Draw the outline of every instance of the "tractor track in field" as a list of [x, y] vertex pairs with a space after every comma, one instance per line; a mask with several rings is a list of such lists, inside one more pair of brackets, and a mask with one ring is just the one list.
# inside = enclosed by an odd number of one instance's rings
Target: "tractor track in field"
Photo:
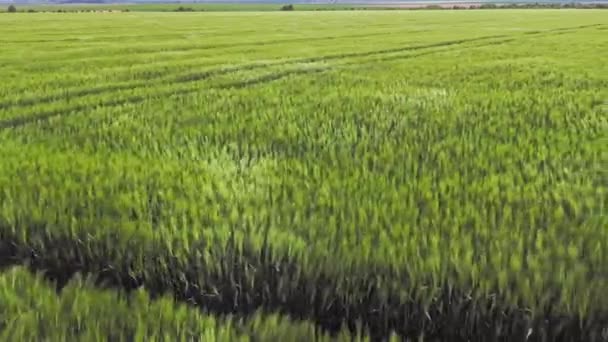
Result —
[[528, 35], [533, 35], [545, 33], [551, 33], [556, 32], [567, 31], [597, 27], [606, 26], [603, 24], [592, 24], [588, 25], [582, 25], [571, 27], [564, 27], [552, 29], [544, 30], [539, 30], [526, 32], [522, 33]]
[[[429, 51], [416, 54], [404, 55], [400, 55], [381, 57], [373, 61], [377, 62], [387, 62], [414, 58], [421, 57], [443, 52], [453, 51], [455, 50], [441, 50], [437, 51], [433, 50], [434, 51]], [[468, 48], [477, 48], [504, 44], [516, 41], [515, 39], [506, 39], [502, 40], [494, 41], [490, 43], [482, 44], [471, 46]], [[354, 62], [346, 64], [344, 65], [355, 65], [356, 63]]]
[[[263, 46], [281, 44], [293, 42], [302, 42], [319, 41], [354, 38], [364, 38], [400, 34], [407, 34], [425, 32], [429, 29], [418, 29], [415, 30], [379, 32], [368, 34], [355, 34], [338, 36], [291, 38], [280, 39], [257, 42], [246, 42], [215, 44], [195, 46], [191, 45], [177, 46], [166, 50], [161, 48], [150, 48], [133, 51], [129, 53], [120, 55], [121, 60], [129, 56], [133, 56], [149, 54], [161, 55], [165, 53], [170, 53], [192, 51], [204, 51], [216, 49], [235, 48], [250, 46]], [[63, 59], [51, 62], [65, 66], [66, 62], [75, 64], [98, 61], [105, 61], [112, 60], [112, 57], [103, 56], [99, 57], [88, 57], [68, 59]], [[522, 34], [533, 35], [568, 30], [590, 28], [594, 27], [605, 26], [604, 24], [591, 24], [572, 27], [565, 27], [547, 30], [538, 30], [525, 32]], [[182, 59], [178, 59], [174, 62], [177, 62]]]
[[[364, 52], [357, 52], [342, 54], [335, 54], [311, 57], [280, 60], [273, 62], [254, 63], [246, 65], [239, 65], [232, 67], [226, 67], [179, 75], [178, 76], [168, 75], [170, 76], [163, 75], [153, 80], [159, 83], [165, 82], [180, 83], [194, 82], [207, 79], [211, 77], [235, 72], [246, 71], [269, 67], [282, 66], [294, 64], [312, 63], [360, 57], [364, 57], [425, 49], [462, 44], [469, 42], [492, 39], [501, 37], [502, 36], [490, 36], [467, 39], [448, 41], [431, 44], [409, 46], [391, 49], [375, 50]], [[44, 97], [24, 99], [17, 102], [8, 102], [0, 103], [0, 110], [7, 110], [54, 102], [68, 98], [77, 98], [85, 96], [103, 94], [107, 92], [111, 92], [130, 89], [136, 89], [140, 87], [152, 85], [152, 80], [143, 80], [141, 81], [132, 81], [117, 85], [113, 84], [92, 88], [86, 88], [73, 91], [68, 91]]]
[[[133, 56], [149, 54], [157, 54], [181, 52], [192, 51], [201, 51], [217, 49], [246, 47], [249, 46], [265, 46], [289, 43], [292, 42], [302, 42], [321, 41], [354, 38], [365, 38], [401, 34], [408, 34], [425, 32], [429, 29], [417, 29], [415, 30], [380, 32], [364, 34], [356, 34], [337, 36], [313, 37], [289, 38], [252, 42], [225, 43], [204, 45], [189, 45], [177, 46], [166, 50], [161, 47], [159, 48], [144, 48], [133, 51], [127, 54], [121, 54], [121, 58], [128, 56]], [[522, 33], [527, 35], [531, 35], [589, 28], [605, 26], [604, 24], [592, 24], [588, 25], [582, 25], [571, 27], [566, 27], [544, 30], [536, 30]], [[87, 57], [70, 59], [64, 59], [55, 62], [64, 65], [68, 62], [81, 63], [109, 59], [105, 56], [91, 58]], [[80, 41], [75, 38], [70, 38], [70, 41]], [[117, 52], [123, 52], [119, 49]], [[97, 46], [95, 49], [101, 48]]]
[[[81, 111], [92, 108], [91, 104], [80, 104], [69, 108], [63, 108], [33, 113], [31, 115], [0, 120], [0, 130], [15, 128], [37, 122], [46, 121], [53, 118]], [[329, 70], [331, 68], [306, 68], [304, 69], [295, 69], [273, 73], [246, 80], [228, 83], [213, 87], [211, 89], [239, 89], [261, 84], [276, 81], [294, 75], [299, 75], [317, 73]], [[102, 101], [94, 106], [96, 107], [112, 107], [139, 103], [156, 98], [192, 94], [200, 91], [201, 87], [193, 87], [186, 89], [172, 89], [167, 91], [129, 96], [121, 99]]]
[[[434, 43], [436, 44], [408, 46], [399, 48], [344, 54], [339, 54], [284, 60], [279, 60], [275, 62], [255, 63], [233, 67], [227, 67], [208, 70], [197, 73], [190, 73], [176, 77], [175, 82], [195, 81], [205, 79], [212, 76], [229, 72], [244, 70], [250, 70], [263, 67], [285, 65], [290, 64], [316, 62], [326, 60], [333, 60], [342, 58], [363, 57], [373, 55], [437, 47], [493, 38], [502, 36], [487, 36], [477, 38]], [[75, 90], [72, 94], [70, 91], [43, 97], [26, 99], [15, 102], [8, 102], [0, 103], [0, 110], [7, 109], [14, 107], [22, 107], [32, 105], [39, 103], [47, 103], [67, 97], [77, 97], [83, 95], [100, 94], [107, 90], [119, 90], [132, 88], [141, 85], [149, 85], [151, 80], [147, 80], [127, 82], [121, 85], [107, 85], [94, 88], [88, 88]], [[157, 80], [162, 81], [167, 81], [170, 79], [164, 74], [160, 74]]]
[[[166, 73], [159, 72], [156, 76], [142, 80], [125, 82], [119, 85], [114, 84], [110, 84], [98, 87], [73, 90], [73, 94], [69, 91], [47, 96], [35, 98], [31, 98], [15, 101], [0, 102], [0, 110], [53, 102], [59, 100], [70, 97], [79, 97], [87, 95], [100, 94], [105, 92], [123, 90], [135, 88], [151, 84], [151, 80], [163, 82], [168, 81]], [[428, 45], [410, 46], [392, 49], [388, 49], [364, 52], [357, 52], [346, 54], [329, 55], [282, 61], [264, 63], [261, 67], [276, 65], [298, 63], [303, 63], [344, 58], [372, 56], [377, 54], [390, 53], [426, 48], [430, 48], [445, 45], [455, 45], [461, 43], [494, 38], [506, 37], [509, 35], [496, 35], [494, 36], [487, 36], [469, 39], [464, 39], [437, 43]], [[541, 31], [534, 31], [524, 32], [523, 35], [538, 35], [543, 33], [562, 32], [575, 29], [606, 26], [602, 24], [595, 24], [572, 27], [567, 27]], [[216, 74], [216, 70], [213, 69], [195, 74], [177, 76], [177, 83], [187, 79], [194, 80], [200, 80]], [[364, 37], [376, 35], [385, 33], [378, 33], [371, 35], [354, 35], [330, 37], [324, 37], [319, 39], [338, 39], [348, 37]], [[258, 68], [255, 64], [242, 66], [244, 68]], [[155, 63], [145, 64], [148, 68], [157, 64]], [[255, 43], [246, 43], [250, 45], [255, 45]], [[178, 62], [182, 59], [180, 59], [171, 62]], [[160, 63], [166, 63], [165, 60]], [[282, 40], [274, 42], [282, 42]]]
[[331, 67], [319, 67], [315, 68], [309, 68], [289, 70], [257, 77], [245, 80], [228, 83], [223, 85], [219, 86], [219, 88], [224, 89], [229, 89], [233, 88], [240, 89], [264, 83], [266, 83], [282, 79], [288, 77], [292, 75], [305, 75], [323, 72], [331, 69]]
[[[81, 98], [92, 95], [108, 94], [128, 89], [135, 90], [162, 82], [169, 82], [173, 84], [185, 84], [205, 80], [212, 77], [244, 71], [297, 64], [316, 63], [331, 61], [337, 61], [352, 58], [379, 56], [373, 62], [414, 58], [449, 51], [449, 50], [430, 51], [418, 54], [389, 56], [395, 53], [456, 46], [474, 42], [490, 41], [468, 47], [475, 48], [512, 42], [517, 40], [513, 35], [491, 35], [473, 38], [446, 41], [429, 44], [400, 47], [396, 48], [299, 58], [252, 64], [206, 70], [198, 73], [190, 73], [176, 76], [172, 75], [158, 78], [153, 81], [139, 81], [118, 85], [109, 85], [91, 89], [86, 88], [36, 99], [29, 99], [14, 103], [0, 103], [0, 110], [9, 110], [17, 108], [30, 107], [40, 104], [54, 103], [67, 98]], [[184, 89], [173, 89], [165, 91], [134, 95], [120, 99], [101, 101], [95, 105], [87, 104], [77, 104], [68, 108], [61, 108], [45, 111], [36, 112], [22, 117], [7, 118], [0, 121], [0, 130], [15, 128], [35, 122], [45, 121], [55, 117], [96, 107], [111, 107], [136, 103], [159, 97], [193, 94], [204, 88], [197, 86]], [[216, 89], [238, 89], [279, 80], [294, 75], [303, 75], [328, 71], [340, 67], [345, 67], [363, 64], [355, 61], [336, 65], [332, 67], [312, 68], [300, 68], [280, 71], [264, 75], [248, 80], [241, 80], [210, 87]], [[523, 32], [524, 35], [554, 34], [568, 30], [573, 28], [558, 28], [537, 33]], [[602, 24], [576, 26], [576, 28], [583, 28], [603, 26]]]

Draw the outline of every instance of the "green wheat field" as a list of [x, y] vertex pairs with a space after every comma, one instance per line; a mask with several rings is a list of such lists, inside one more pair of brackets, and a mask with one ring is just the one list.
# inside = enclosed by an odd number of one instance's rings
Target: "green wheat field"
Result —
[[445, 11], [137, 13], [0, 13], [0, 340], [5, 341], [354, 341], [608, 341], [608, 52], [608, 12], [600, 10], [475, 10]]

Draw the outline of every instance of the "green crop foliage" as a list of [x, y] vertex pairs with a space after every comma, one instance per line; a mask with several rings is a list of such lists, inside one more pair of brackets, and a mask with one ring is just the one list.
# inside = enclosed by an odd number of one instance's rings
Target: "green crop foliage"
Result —
[[[117, 291], [145, 290], [203, 309], [219, 321], [226, 315], [253, 316], [267, 311], [314, 324], [316, 330], [381, 339], [507, 341], [523, 340], [606, 341], [608, 334], [608, 220], [605, 214], [608, 191], [606, 140], [608, 136], [608, 63], [602, 63], [608, 43], [606, 12], [591, 10], [468, 11], [359, 12], [26, 14], [0, 15], [0, 255], [3, 264], [26, 264], [64, 287], [79, 273]], [[136, 323], [124, 322], [125, 333]], [[296, 331], [285, 325], [285, 335]]]
[[115, 341], [161, 341], [169, 339], [179, 341], [256, 341], [279, 340], [302, 341], [328, 341], [337, 339], [347, 341], [365, 341], [366, 338], [351, 336], [344, 332], [332, 338], [318, 331], [313, 324], [304, 322], [293, 322], [278, 315], [253, 314], [247, 321], [237, 317], [229, 317], [218, 319], [182, 304], [177, 304], [167, 297], [152, 300], [143, 288], [129, 294], [119, 292], [97, 289], [93, 280], [77, 275], [57, 294], [54, 286], [39, 275], [32, 275], [27, 269], [19, 267], [0, 273], [0, 323], [2, 327], [1, 339], [7, 341], [32, 341], [49, 340], [54, 341], [77, 340], [97, 341], [109, 339]]

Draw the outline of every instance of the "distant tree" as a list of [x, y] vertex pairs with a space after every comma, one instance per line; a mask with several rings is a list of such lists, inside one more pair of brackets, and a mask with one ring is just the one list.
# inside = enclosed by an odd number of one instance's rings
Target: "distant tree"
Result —
[[16, 13], [17, 11], [16, 7], [15, 6], [11, 4], [8, 8], [7, 11], [9, 13]]
[[291, 4], [287, 5], [285, 5], [281, 7], [281, 11], [292, 11], [294, 10], [294, 6]]

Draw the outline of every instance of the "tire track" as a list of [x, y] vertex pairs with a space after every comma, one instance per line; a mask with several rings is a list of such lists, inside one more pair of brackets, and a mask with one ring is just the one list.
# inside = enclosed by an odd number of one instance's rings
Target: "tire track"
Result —
[[224, 89], [240, 89], [249, 87], [254, 85], [258, 85], [263, 83], [267, 83], [282, 79], [294, 75], [305, 75], [323, 72], [332, 69], [329, 67], [323, 67], [319, 68], [315, 68], [301, 69], [289, 70], [281, 72], [269, 74], [254, 78], [246, 80], [234, 82], [222, 85], [217, 88]]
[[348, 53], [289, 59], [279, 59], [275, 62], [252, 63], [252, 64], [212, 69], [194, 73], [188, 73], [176, 76], [161, 74], [157, 77], [140, 81], [126, 83], [118, 85], [109, 85], [92, 88], [87, 88], [70, 91], [66, 91], [48, 96], [26, 99], [15, 102], [8, 102], [0, 103], [0, 110], [7, 110], [54, 102], [67, 98], [79, 98], [90, 95], [96, 95], [130, 89], [137, 89], [141, 87], [163, 82], [180, 83], [196, 82], [207, 79], [214, 76], [269, 67], [280, 66], [338, 60], [350, 58], [365, 57], [401, 52], [410, 51], [462, 44], [477, 41], [497, 38], [502, 36], [488, 36], [475, 38], [441, 42], [437, 43], [402, 47], [398, 48]]
[[[282, 66], [290, 64], [319, 62], [323, 61], [357, 57], [365, 57], [430, 48], [446, 46], [450, 46], [467, 42], [484, 40], [496, 37], [495, 36], [477, 38], [465, 40], [442, 42], [434, 44], [364, 52], [323, 56], [308, 58], [294, 59], [275, 63], [273, 62], [258, 63], [225, 68], [213, 69], [194, 74], [190, 73], [184, 75], [178, 76], [173, 79], [161, 77], [156, 81], [166, 81], [174, 83], [183, 83], [196, 82], [216, 76], [237, 72], [276, 66]], [[0, 103], [0, 109], [11, 109], [17, 107], [23, 107], [54, 102], [61, 100], [63, 98], [77, 98], [92, 95], [96, 95], [124, 90], [134, 90], [144, 86], [148, 86], [152, 84], [149, 79], [145, 81], [131, 82], [120, 85], [111, 85], [88, 89], [90, 88], [81, 89], [71, 92], [65, 92], [41, 98], [24, 100], [16, 104], [4, 103]], [[401, 57], [394, 57], [383, 60], [389, 60], [398, 59]]]
[[[157, 98], [173, 96], [181, 96], [199, 92], [204, 88], [196, 87], [192, 87], [184, 89], [172, 89], [164, 91], [130, 96], [120, 99], [101, 101], [95, 105], [87, 104], [80, 104], [67, 108], [62, 108], [46, 111], [38, 112], [25, 116], [0, 120], [0, 130], [12, 129], [33, 123], [47, 121], [55, 117], [64, 116], [80, 113], [88, 109], [101, 107], [106, 108], [140, 103]], [[263, 75], [252, 79], [228, 83], [205, 89], [240, 89], [255, 85], [272, 82], [294, 75], [305, 75], [331, 70], [327, 67], [325, 68], [316, 68], [296, 69]]]
[[[165, 79], [159, 79], [155, 81], [168, 81], [174, 84], [187, 84], [207, 79], [215, 76], [270, 67], [277, 67], [295, 64], [300, 64], [342, 60], [352, 58], [388, 55], [394, 53], [412, 51], [442, 47], [457, 46], [472, 42], [485, 41], [500, 38], [508, 38], [480, 45], [474, 47], [507, 43], [517, 40], [512, 36], [506, 35], [492, 35], [479, 37], [439, 42], [430, 44], [400, 47], [396, 48], [308, 57], [261, 63], [224, 68], [213, 69], [197, 73], [190, 73]], [[39, 112], [23, 117], [18, 117], [0, 120], [0, 130], [14, 128], [38, 121], [44, 121], [67, 112], [81, 111], [90, 108], [91, 104], [78, 104], [72, 107]], [[200, 91], [200, 86], [189, 90], [173, 90], [162, 92], [154, 92], [142, 95], [136, 95], [117, 100], [102, 101], [97, 105], [109, 107], [131, 103], [138, 103], [157, 96], [183, 95]], [[218, 89], [240, 88], [272, 81], [293, 75], [309, 73], [314, 69], [302, 69], [284, 71], [277, 74], [266, 75], [250, 80], [239, 81], [224, 85], [220, 85]], [[71, 96], [79, 98], [93, 94], [104, 94], [127, 89], [127, 85], [102, 87], [92, 90], [83, 89], [67, 96]], [[450, 50], [441, 50], [421, 54], [402, 56], [389, 56], [379, 61], [387, 61], [401, 59], [412, 58]], [[565, 28], [542, 31], [547, 34], [566, 30]], [[26, 107], [31, 99], [18, 106], [5, 106], [5, 108]], [[155, 84], [148, 81], [141, 81], [140, 85], [149, 86]], [[360, 62], [344, 63], [344, 66], [360, 64]], [[319, 72], [329, 70], [329, 68], [319, 68]], [[129, 90], [137, 90], [141, 87], [130, 87]], [[53, 100], [47, 99], [45, 103], [56, 102]], [[583, 27], [595, 27], [599, 24], [585, 26]], [[524, 31], [524, 35], [529, 33]]]
[[575, 30], [589, 28], [606, 26], [603, 24], [592, 24], [588, 25], [583, 25], [571, 27], [564, 27], [552, 29], [544, 30], [539, 30], [529, 31], [522, 33], [525, 35], [534, 35], [546, 33], [560, 32], [565, 31]]
[[29, 98], [23, 99], [15, 103], [0, 103], [0, 110], [10, 109], [20, 107], [25, 107], [55, 102], [60, 100], [63, 98], [75, 98], [84, 97], [84, 96], [101, 94], [106, 92], [110, 92], [133, 89], [146, 85], [146, 82], [135, 82], [137, 83], [132, 83], [120, 85], [109, 85], [90, 88], [83, 88], [65, 93], [57, 94], [39, 98]]
[[[506, 39], [492, 42], [485, 44], [474, 45], [466, 48], [454, 49], [434, 50], [416, 54], [398, 55], [383, 57], [368, 61], [367, 63], [387, 62], [399, 60], [409, 59], [426, 56], [442, 53], [458, 51], [465, 50], [471, 48], [477, 48], [504, 44], [516, 41], [516, 39]], [[344, 64], [347, 65], [356, 65], [361, 63], [355, 62]]]
[[[211, 70], [179, 76], [172, 82], [189, 82], [202, 80], [213, 76], [241, 70], [249, 70], [276, 65], [283, 65], [295, 63], [305, 63], [348, 58], [362, 57], [421, 49], [455, 45], [474, 41], [508, 37], [508, 35], [494, 35], [469, 39], [465, 39], [442, 42], [432, 44], [415, 46], [409, 46], [397, 48], [372, 51], [330, 55], [288, 60], [282, 63], [278, 62], [259, 63], [245, 66], [239, 66], [222, 70]], [[96, 94], [102, 94], [106, 92], [138, 88], [146, 85], [150, 85], [151, 78], [147, 78], [144, 80], [134, 82], [130, 81], [121, 85], [110, 85], [92, 88], [88, 88], [65, 92], [37, 98], [24, 99], [24, 100], [0, 103], [0, 110], [23, 107], [52, 102], [66, 98], [79, 97]], [[564, 27], [562, 28], [553, 29], [542, 31], [534, 31], [524, 32], [523, 35], [537, 35], [555, 32], [561, 32], [573, 29], [572, 27]], [[166, 78], [168, 74], [160, 73], [151, 79], [158, 82], [169, 81], [173, 81]], [[332, 39], [337, 39], [345, 37], [366, 37], [376, 35], [381, 33], [370, 35], [353, 35], [332, 37]], [[575, 28], [601, 27], [606, 25], [600, 24], [593, 24], [574, 27]], [[255, 45], [255, 43], [246, 43], [250, 45]], [[150, 64], [147, 66], [152, 66], [155, 64]]]
[[111, 84], [90, 88], [80, 88], [78, 89], [42, 97], [23, 99], [16, 102], [8, 102], [0, 103], [0, 110], [13, 109], [57, 102], [66, 99], [76, 99], [92, 95], [98, 95], [119, 92], [123, 90], [136, 90], [140, 88], [163, 82], [180, 83], [187, 83], [200, 81], [215, 76], [226, 75], [226, 74], [268, 67], [282, 64], [264, 63], [255, 63], [255, 64], [235, 66], [236, 67], [227, 67], [212, 69], [195, 74], [189, 73], [176, 76], [172, 74], [159, 74], [151, 79], [139, 81], [131, 81], [119, 84]]

